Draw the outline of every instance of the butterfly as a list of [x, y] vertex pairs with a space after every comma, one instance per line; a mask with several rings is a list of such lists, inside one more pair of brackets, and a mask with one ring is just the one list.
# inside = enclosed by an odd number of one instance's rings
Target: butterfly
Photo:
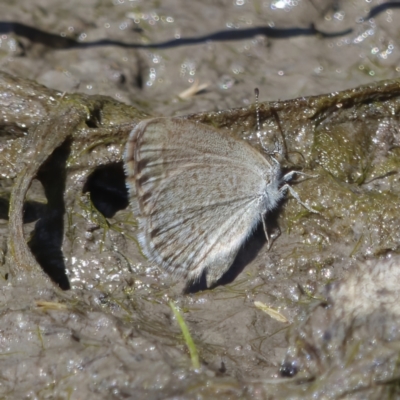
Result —
[[248, 143], [207, 125], [180, 118], [154, 118], [139, 122], [130, 133], [124, 157], [128, 188], [132, 199], [137, 198], [132, 203], [139, 225], [138, 240], [147, 258], [178, 277], [184, 277], [190, 282], [197, 282], [205, 274], [207, 287], [212, 286], [229, 269], [241, 247], [261, 221], [269, 243], [265, 215], [277, 207], [288, 191], [305, 207], [312, 212], [317, 212], [301, 201], [298, 195], [288, 184], [297, 171], [283, 174], [279, 163], [272, 155], [263, 155]]

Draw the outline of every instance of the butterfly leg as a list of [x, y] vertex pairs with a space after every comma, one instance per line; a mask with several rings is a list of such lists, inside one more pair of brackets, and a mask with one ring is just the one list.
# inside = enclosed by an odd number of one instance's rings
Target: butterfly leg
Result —
[[[285, 192], [288, 190], [290, 193], [296, 200], [299, 203], [309, 211], [313, 213], [319, 214], [321, 213], [317, 211], [305, 203], [301, 201], [301, 200], [297, 192], [288, 184], [284, 184], [280, 189], [281, 192]], [[286, 174], [284, 178], [288, 175], [291, 174], [291, 173], [287, 174]]]
[[262, 213], [261, 216], [263, 227], [264, 232], [267, 242], [268, 249], [267, 249], [269, 252], [272, 243], [270, 239], [270, 235], [268, 233], [266, 223], [265, 221], [266, 213]]
[[294, 175], [301, 175], [306, 177], [315, 178], [319, 176], [317, 175], [312, 175], [308, 174], [298, 171], [291, 171], [283, 176], [283, 181], [287, 183], [291, 181], [293, 179]]
[[268, 249], [267, 247], [267, 251], [269, 251], [272, 245], [272, 244], [276, 239], [276, 238], [280, 236], [281, 232], [279, 228], [279, 226], [276, 230], [276, 232], [273, 232], [272, 235], [269, 234], [267, 229], [267, 225], [265, 221], [265, 218], [267, 213], [263, 213], [261, 216], [262, 220], [263, 228], [267, 243]]

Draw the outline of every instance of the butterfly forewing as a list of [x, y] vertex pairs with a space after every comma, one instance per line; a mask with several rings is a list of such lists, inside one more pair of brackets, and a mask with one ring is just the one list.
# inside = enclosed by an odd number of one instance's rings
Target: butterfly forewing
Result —
[[151, 259], [177, 275], [188, 275], [190, 280], [196, 280], [205, 270], [216, 281], [230, 266], [240, 247], [257, 224], [265, 210], [264, 195], [268, 180], [272, 172], [271, 166], [264, 157], [246, 143], [205, 125], [175, 118], [157, 118], [139, 123], [132, 132], [127, 146], [126, 161], [128, 180], [134, 180], [138, 204], [137, 214], [141, 231], [139, 239], [145, 253]]

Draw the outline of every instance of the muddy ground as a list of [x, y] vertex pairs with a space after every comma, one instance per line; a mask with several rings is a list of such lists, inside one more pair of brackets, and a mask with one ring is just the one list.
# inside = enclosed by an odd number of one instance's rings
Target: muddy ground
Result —
[[[219, 398], [286, 399], [399, 398], [399, 252], [399, 81], [380, 82], [400, 77], [399, 2], [376, 1], [283, 1], [84, 1], [55, 2], [43, 1], [0, 3], [0, 70], [6, 73], [0, 80], [1, 128], [0, 158], [1, 172], [0, 236], [2, 256], [0, 291], [0, 394], [3, 398], [56, 399], [212, 399]], [[260, 148], [279, 138], [286, 144], [285, 170], [300, 170], [316, 176], [293, 185], [301, 198], [321, 213], [312, 215], [290, 196], [267, 221], [276, 238], [269, 252], [261, 227], [241, 251], [233, 267], [214, 289], [194, 288], [190, 294], [181, 294], [185, 284], [144, 259], [136, 242], [136, 221], [129, 206], [121, 158], [130, 128], [148, 115], [185, 116], [229, 131]], [[200, 356], [201, 368], [193, 370], [187, 348], [169, 303], [175, 302], [187, 323]], [[260, 88], [261, 118], [266, 135], [259, 139], [255, 133], [254, 87]], [[257, 301], [277, 311], [287, 322], [256, 307]], [[204, 87], [197, 93], [181, 95], [195, 83]], [[43, 268], [53, 280], [42, 278]]]

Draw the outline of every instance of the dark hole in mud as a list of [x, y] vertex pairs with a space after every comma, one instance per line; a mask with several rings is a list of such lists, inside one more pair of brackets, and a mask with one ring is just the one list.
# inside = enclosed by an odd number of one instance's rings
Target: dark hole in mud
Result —
[[298, 367], [294, 361], [292, 362], [284, 362], [281, 367], [280, 370], [280, 375], [283, 377], [291, 377], [295, 376], [298, 372]]
[[86, 121], [86, 125], [90, 128], [96, 128], [100, 126], [101, 124], [101, 113], [100, 109], [95, 109], [91, 114], [89, 119]]
[[14, 139], [21, 137], [21, 138], [25, 136], [26, 134], [26, 129], [20, 127], [14, 124], [10, 126], [9, 124], [4, 123], [0, 123], [0, 144], [6, 142], [7, 140]]
[[23, 221], [24, 223], [28, 223], [33, 222], [39, 219], [45, 214], [47, 209], [47, 205], [45, 204], [34, 201], [26, 201], [25, 203], [24, 201], [23, 216]]
[[0, 198], [0, 219], [8, 220], [9, 208], [9, 198]]
[[[24, 202], [23, 213], [23, 224], [30, 223], [36, 221], [43, 216], [47, 209], [47, 205], [36, 201], [31, 201], [29, 200]], [[7, 196], [0, 199], [0, 219], [8, 220], [9, 212], [9, 197]]]
[[65, 290], [70, 289], [70, 284], [66, 273], [62, 248], [64, 229], [64, 216], [65, 212], [64, 195], [66, 179], [66, 161], [70, 153], [71, 142], [67, 140], [58, 148], [54, 152], [38, 171], [37, 178], [43, 186], [47, 200], [47, 205], [45, 205], [45, 211], [41, 216], [35, 226], [32, 237], [28, 244], [34, 256], [43, 269], [55, 283]]
[[113, 217], [117, 211], [127, 208], [129, 202], [128, 191], [126, 187], [125, 176], [122, 163], [115, 163], [97, 168], [89, 177], [83, 189], [83, 193], [89, 192], [91, 200], [96, 209], [107, 218]]
[[144, 72], [142, 67], [139, 62], [139, 65], [138, 72], [134, 78], [135, 85], [140, 89], [143, 89], [144, 83]]
[[[249, 263], [253, 261], [261, 249], [266, 244], [266, 239], [262, 223], [260, 222], [256, 230], [241, 247], [234, 261], [228, 270], [210, 289], [233, 282]], [[194, 293], [205, 290], [207, 290], [206, 277], [206, 273], [203, 272], [198, 282], [189, 282], [184, 289], [184, 294]], [[273, 241], [272, 237], [279, 229], [277, 221], [279, 214], [280, 206], [278, 209], [267, 214], [266, 219], [266, 223], [271, 240]]]

